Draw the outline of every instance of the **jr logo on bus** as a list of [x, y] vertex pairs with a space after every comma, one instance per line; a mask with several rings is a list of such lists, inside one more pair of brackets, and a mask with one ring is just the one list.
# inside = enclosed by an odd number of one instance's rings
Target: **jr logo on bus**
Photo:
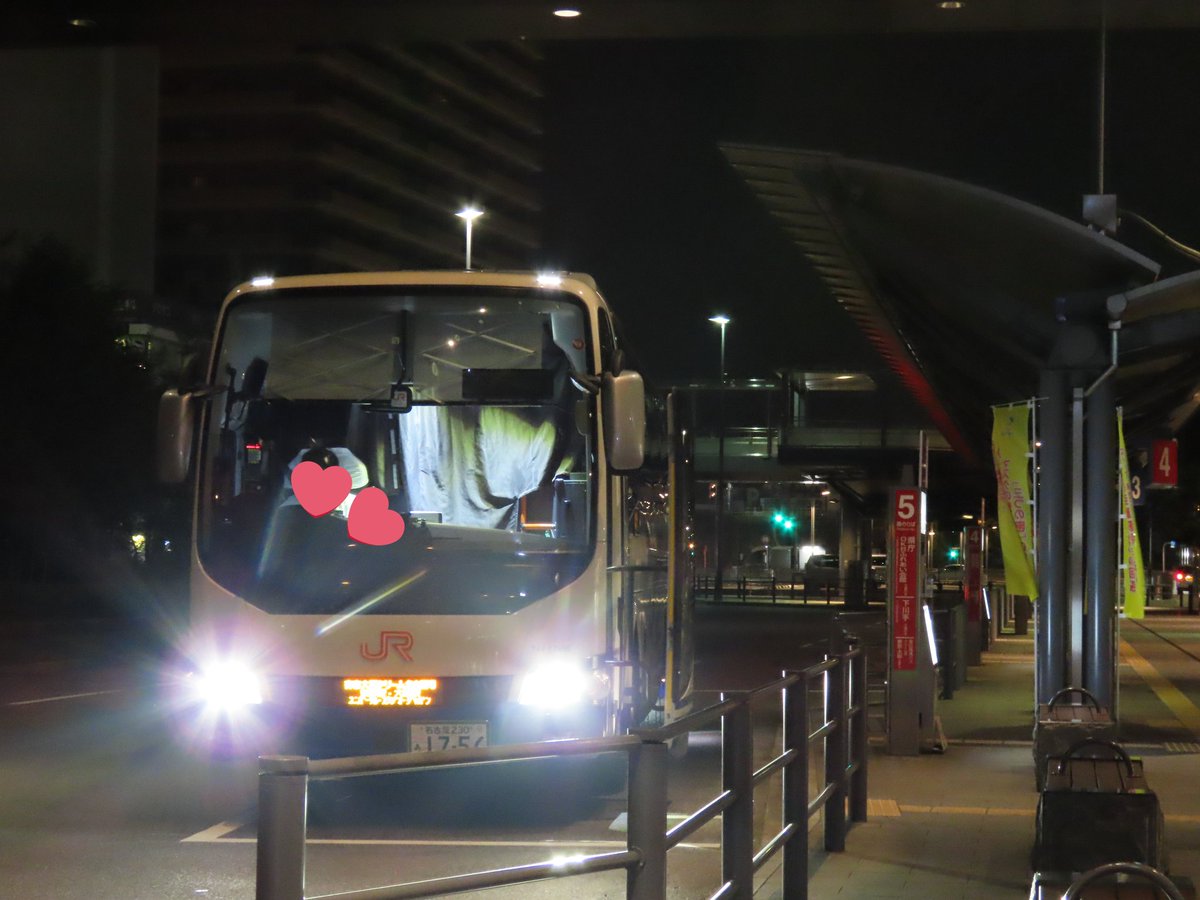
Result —
[[406, 661], [411, 662], [412, 658], [409, 652], [412, 648], [414, 640], [411, 633], [404, 631], [382, 631], [379, 636], [378, 647], [372, 650], [365, 642], [360, 645], [360, 653], [364, 659], [375, 661], [384, 660], [393, 650]]

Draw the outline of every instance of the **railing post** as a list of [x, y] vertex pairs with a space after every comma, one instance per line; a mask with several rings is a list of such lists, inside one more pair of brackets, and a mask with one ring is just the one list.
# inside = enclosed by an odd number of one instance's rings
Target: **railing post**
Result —
[[846, 668], [844, 662], [824, 673], [827, 681], [825, 721], [834, 720], [837, 724], [825, 739], [825, 782], [834, 786], [824, 808], [825, 824], [825, 848], [829, 851], [843, 851], [845, 846], [846, 817], [845, 813], [846, 793], [847, 721], [845, 700]]
[[259, 756], [259, 799], [256, 880], [256, 900], [303, 900], [305, 873], [306, 798], [308, 778], [308, 758], [301, 756]]
[[[722, 717], [722, 789], [733, 792], [735, 799], [722, 816], [722, 878], [724, 883], [732, 883], [735, 896], [749, 897], [752, 891], [753, 875], [753, 740], [751, 711], [747, 700]], [[729, 695], [722, 693], [721, 701], [728, 699]]]
[[858, 653], [848, 660], [851, 683], [850, 705], [857, 708], [851, 728], [851, 756], [857, 763], [857, 767], [851, 778], [849, 789], [850, 819], [855, 822], [866, 822], [868, 805], [868, 778], [867, 683], [867, 665], [865, 649], [861, 643], [857, 643]]
[[798, 826], [795, 834], [785, 845], [783, 851], [783, 896], [795, 900], [807, 900], [809, 836], [808, 822], [809, 769], [808, 680], [803, 674], [784, 671], [784, 677], [800, 674], [797, 683], [783, 690], [783, 752], [793, 749], [799, 750], [799, 757], [784, 768], [782, 775], [783, 813], [783, 828], [792, 823]]
[[628, 848], [640, 851], [642, 855], [641, 865], [630, 867], [627, 877], [627, 900], [664, 900], [666, 893], [666, 848], [668, 756], [666, 743], [645, 741], [630, 751], [627, 803], [628, 807]]

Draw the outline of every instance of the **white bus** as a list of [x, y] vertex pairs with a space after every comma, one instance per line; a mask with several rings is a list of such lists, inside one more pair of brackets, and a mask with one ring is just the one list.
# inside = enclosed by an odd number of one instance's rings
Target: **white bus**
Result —
[[232, 290], [220, 311], [206, 383], [166, 392], [160, 406], [159, 475], [165, 480], [196, 479], [189, 632], [185, 645], [188, 737], [199, 745], [248, 754], [292, 750], [314, 756], [441, 749], [614, 733], [647, 722], [670, 721], [689, 711], [692, 692], [692, 596], [686, 429], [668, 423], [670, 402], [647, 404], [640, 374], [625, 369], [610, 310], [588, 275], [459, 271], [367, 273], [260, 279]]

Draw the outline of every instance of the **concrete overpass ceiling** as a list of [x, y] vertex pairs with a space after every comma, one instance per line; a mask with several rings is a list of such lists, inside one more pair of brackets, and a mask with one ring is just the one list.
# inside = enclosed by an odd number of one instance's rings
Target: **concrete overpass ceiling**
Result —
[[[110, 43], [254, 43], [514, 40], [768, 38], [824, 34], [1014, 32], [1095, 30], [1099, 20], [1100, 0], [965, 0], [959, 8], [946, 9], [936, 0], [757, 0], [585, 0], [570, 4], [583, 14], [570, 20], [553, 16], [556, 4], [520, 0], [310, 0], [282, 3], [277, 0], [214, 0], [208, 3], [84, 0], [67, 4], [17, 0], [0, 12], [0, 44], [11, 46], [88, 41]], [[1200, 6], [1192, 0], [1107, 0], [1108, 27], [1114, 30], [1200, 27]]]
[[1116, 294], [1127, 302], [1118, 389], [1131, 429], [1177, 428], [1196, 405], [1200, 366], [1191, 350], [1200, 338], [1200, 272], [1156, 282], [1160, 265], [1101, 233], [1011, 197], [940, 176], [818, 152], [732, 144], [721, 147], [727, 159], [809, 261], [891, 371], [965, 460], [986, 463], [990, 438], [990, 406], [1036, 395], [1039, 368], [1049, 356], [1057, 334], [1056, 303], [1059, 297], [1091, 297], [1090, 304], [1102, 309], [1104, 298]]

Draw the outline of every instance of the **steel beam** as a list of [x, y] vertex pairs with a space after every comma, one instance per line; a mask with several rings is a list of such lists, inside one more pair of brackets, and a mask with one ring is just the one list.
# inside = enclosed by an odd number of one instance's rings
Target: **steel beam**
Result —
[[1056, 692], [1065, 686], [1064, 662], [1066, 655], [1066, 585], [1068, 537], [1069, 421], [1070, 390], [1066, 371], [1046, 368], [1040, 374], [1042, 402], [1038, 414], [1040, 446], [1038, 458], [1040, 468], [1037, 512], [1039, 597], [1037, 601], [1035, 687], [1037, 705], [1047, 703]]
[[1087, 624], [1085, 686], [1105, 709], [1114, 710], [1114, 622], [1116, 602], [1116, 527], [1117, 505], [1116, 481], [1117, 465], [1115, 391], [1112, 376], [1099, 381], [1087, 399], [1085, 431], [1087, 450], [1086, 505], [1086, 568]]

